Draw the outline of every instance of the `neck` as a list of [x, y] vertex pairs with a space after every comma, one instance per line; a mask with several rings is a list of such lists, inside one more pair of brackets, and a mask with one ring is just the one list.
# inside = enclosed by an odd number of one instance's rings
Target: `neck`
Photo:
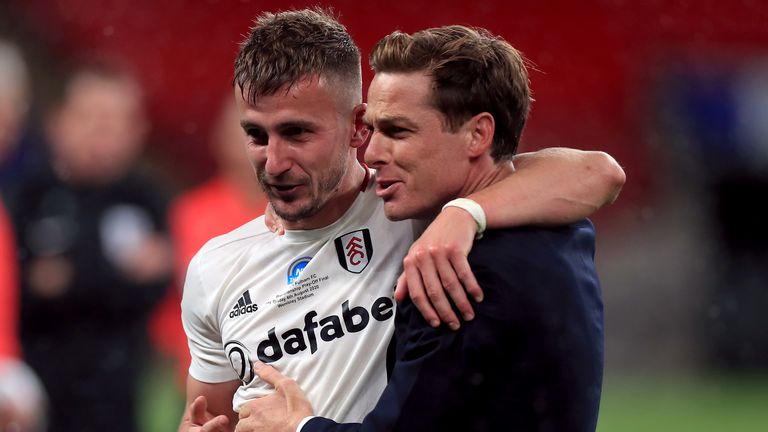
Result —
[[485, 160], [479, 161], [472, 167], [465, 183], [457, 197], [465, 197], [471, 194], [486, 188], [495, 183], [509, 176], [514, 172], [514, 168], [511, 162], [505, 162], [497, 163], [491, 159], [489, 155], [484, 158]]

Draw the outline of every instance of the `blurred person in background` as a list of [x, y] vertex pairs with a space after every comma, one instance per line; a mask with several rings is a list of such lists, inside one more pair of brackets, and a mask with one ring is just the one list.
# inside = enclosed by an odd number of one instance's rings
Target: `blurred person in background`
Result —
[[35, 374], [19, 359], [20, 351], [18, 337], [18, 274], [15, 243], [12, 228], [6, 214], [4, 207], [0, 201], [0, 431], [32, 432], [42, 430], [45, 418], [45, 396], [43, 388]]
[[175, 282], [155, 314], [151, 326], [154, 345], [160, 352], [173, 358], [177, 367], [177, 376], [180, 389], [184, 388], [190, 357], [186, 337], [181, 322], [181, 291], [189, 262], [197, 251], [210, 239], [230, 231], [263, 214], [267, 204], [265, 196], [257, 185], [253, 170], [246, 157], [245, 144], [247, 137], [240, 126], [237, 108], [231, 94], [227, 94], [224, 98], [210, 137], [210, 149], [217, 166], [217, 173], [204, 183], [178, 196], [171, 204], [169, 215], [170, 230], [173, 238], [175, 257]]
[[0, 39], [0, 190], [5, 189], [12, 185], [21, 181], [29, 171], [36, 169], [42, 157], [39, 155], [40, 147], [29, 130], [28, 125], [29, 114], [31, 105], [31, 93], [28, 69], [23, 57], [17, 46], [6, 40]]
[[19, 249], [21, 292], [20, 332], [23, 356], [43, 381], [50, 400], [49, 431], [136, 431], [136, 387], [146, 353], [146, 324], [149, 313], [165, 292], [172, 270], [172, 256], [166, 225], [167, 197], [162, 186], [137, 172], [137, 163], [149, 125], [144, 113], [142, 91], [137, 81], [121, 67], [102, 59], [80, 64], [64, 81], [62, 96], [48, 115], [46, 129], [51, 155], [50, 165], [16, 189], [8, 201]]

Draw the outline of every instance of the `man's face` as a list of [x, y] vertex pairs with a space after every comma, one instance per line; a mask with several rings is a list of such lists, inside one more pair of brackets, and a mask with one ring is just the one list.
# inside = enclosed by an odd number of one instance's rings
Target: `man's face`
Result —
[[374, 131], [365, 155], [366, 162], [372, 167], [377, 169], [377, 195], [384, 200], [384, 209], [388, 218], [395, 220], [433, 217], [444, 203], [458, 196], [466, 180], [469, 164], [464, 150], [472, 134], [464, 126], [454, 133], [448, 130], [441, 113], [428, 103], [433, 79], [421, 72], [406, 73], [377, 73], [370, 86], [368, 96], [368, 108], [365, 115], [365, 121]]
[[142, 148], [144, 136], [148, 128], [144, 115], [140, 93], [136, 84], [126, 80], [84, 75], [75, 79], [69, 87], [66, 99], [52, 119], [50, 132], [54, 150], [58, 158], [66, 165], [72, 176], [90, 182], [102, 182], [120, 176], [132, 165]]
[[278, 216], [282, 218], [289, 229], [309, 229], [324, 226], [333, 222], [325, 217], [324, 207], [334, 197], [349, 166], [350, 158], [354, 159], [355, 151], [350, 145], [354, 130], [354, 114], [349, 98], [332, 91], [331, 85], [324, 79], [305, 79], [287, 91], [281, 90], [273, 95], [260, 97], [254, 105], [244, 100], [239, 88], [234, 90], [240, 113], [241, 124], [248, 137], [247, 152], [261, 185]]

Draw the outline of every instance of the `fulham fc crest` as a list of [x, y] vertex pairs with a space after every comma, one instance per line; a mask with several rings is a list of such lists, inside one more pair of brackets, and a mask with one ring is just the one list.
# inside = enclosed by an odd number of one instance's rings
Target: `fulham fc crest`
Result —
[[353, 273], [361, 273], [367, 266], [372, 256], [373, 250], [369, 229], [362, 229], [345, 234], [335, 239], [335, 245], [340, 265], [346, 270]]

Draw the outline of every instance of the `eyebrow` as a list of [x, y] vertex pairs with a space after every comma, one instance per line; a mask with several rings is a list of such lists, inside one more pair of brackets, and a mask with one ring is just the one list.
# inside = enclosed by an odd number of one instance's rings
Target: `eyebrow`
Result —
[[316, 129], [316, 124], [312, 122], [303, 120], [291, 120], [293, 121], [288, 121], [280, 123], [276, 126], [277, 130], [283, 130], [291, 128], [299, 128], [312, 130]]
[[[389, 127], [397, 125], [403, 127], [414, 130], [418, 129], [418, 125], [412, 121], [408, 118], [403, 116], [383, 116], [377, 118], [376, 122], [379, 126], [381, 128]], [[374, 125], [370, 118], [364, 115], [363, 120], [364, 123], [369, 126]]]
[[256, 127], [260, 128], [260, 126], [250, 121], [246, 120], [243, 120], [239, 122], [242, 129], [246, 130], [250, 128]]
[[[313, 129], [316, 127], [315, 123], [309, 121], [299, 120], [293, 120], [280, 123], [276, 126], [276, 129], [280, 130], [297, 127], [307, 129]], [[246, 130], [250, 128], [255, 128], [264, 129], [264, 127], [258, 124], [248, 120], [243, 120], [239, 122], [241, 127]]]

